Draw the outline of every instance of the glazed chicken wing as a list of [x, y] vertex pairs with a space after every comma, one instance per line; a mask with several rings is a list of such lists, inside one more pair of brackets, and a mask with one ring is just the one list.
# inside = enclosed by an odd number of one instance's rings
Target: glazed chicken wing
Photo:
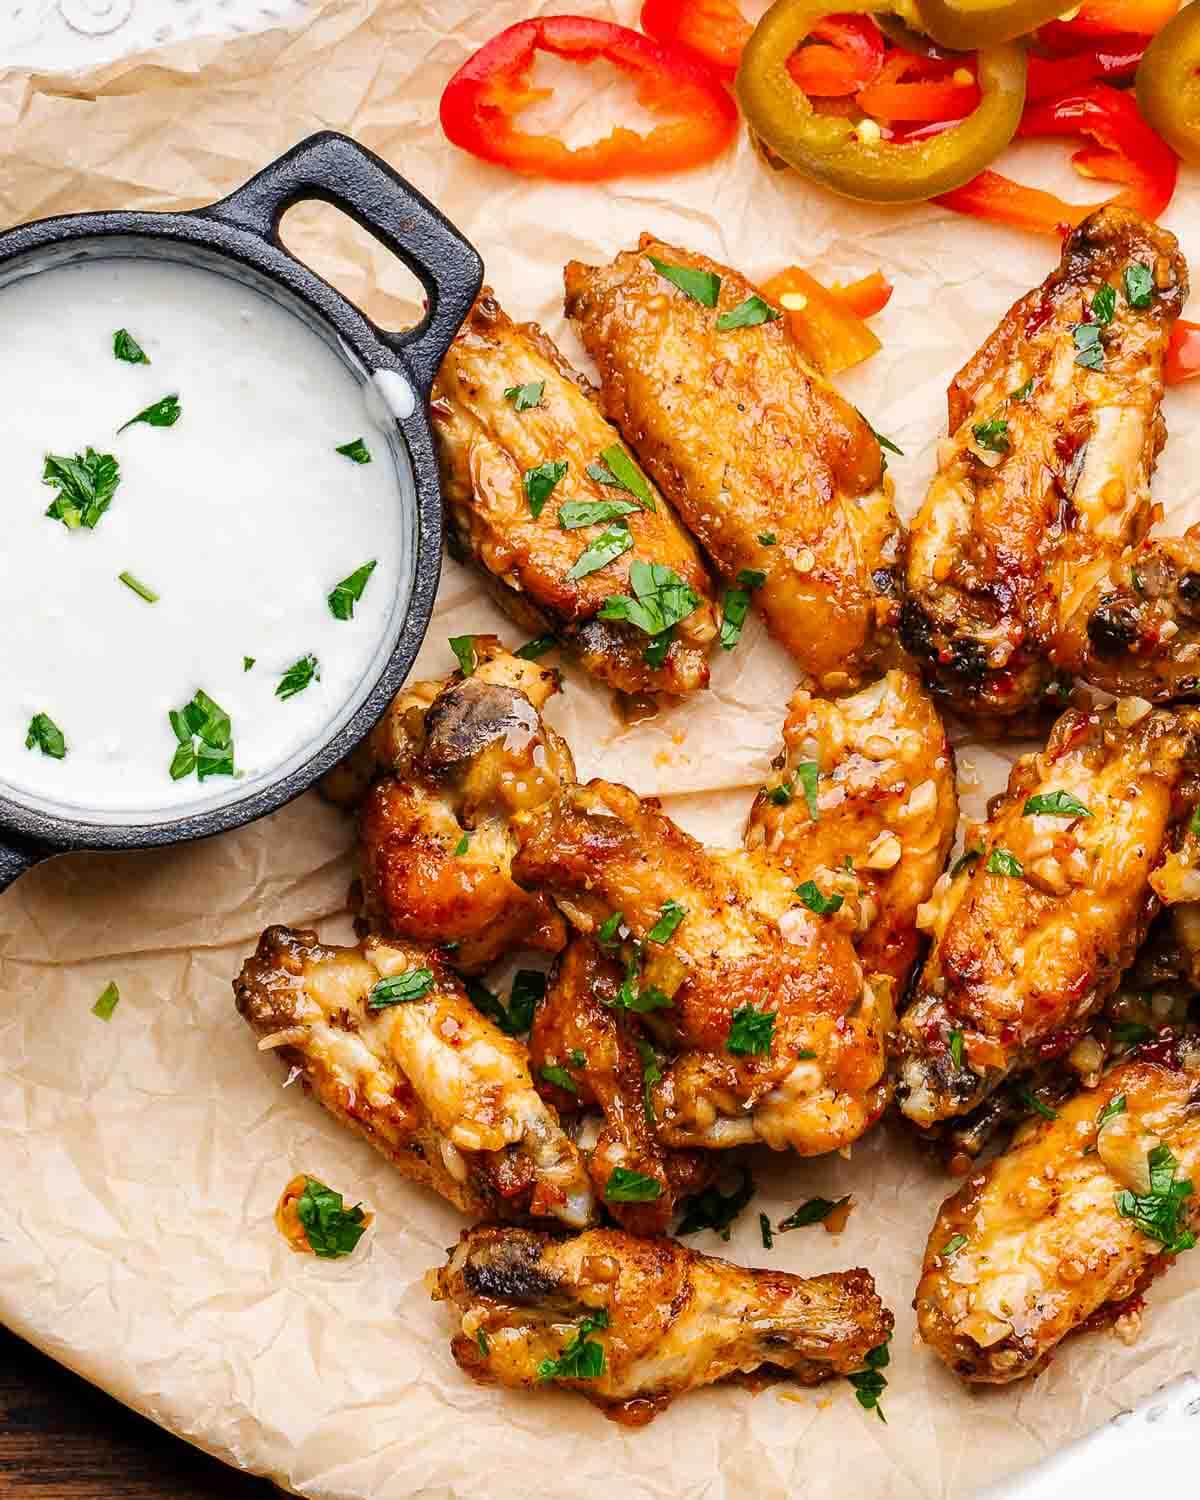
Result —
[[[452, 547], [471, 557], [493, 583], [497, 602], [533, 633], [553, 632], [599, 680], [626, 693], [686, 693], [708, 685], [707, 652], [719, 628], [710, 580], [695, 545], [666, 502], [641, 477], [642, 498], [623, 486], [602, 455], [614, 447], [624, 456], [618, 433], [605, 421], [577, 375], [536, 325], [515, 326], [485, 289], [445, 358], [435, 385], [433, 406]], [[604, 617], [609, 598], [635, 599], [641, 579], [635, 563], [667, 569], [691, 591], [691, 608], [668, 635], [647, 633], [636, 621]], [[613, 530], [626, 549], [596, 570], [573, 577], [586, 550]], [[589, 514], [602, 516], [589, 524], [578, 524]]]
[[895, 668], [869, 687], [835, 701], [821, 700], [802, 688], [793, 696], [783, 731], [784, 752], [767, 787], [758, 794], [751, 810], [745, 840], [747, 848], [782, 864], [794, 881], [851, 868], [861, 888], [866, 926], [854, 941], [865, 970], [889, 975], [901, 990], [919, 948], [916, 912], [928, 900], [943, 869], [956, 831], [958, 807], [953, 755], [934, 705], [916, 677]]
[[[610, 782], [574, 786], [515, 821], [519, 849], [512, 868], [516, 881], [552, 894], [572, 925], [584, 933], [611, 935], [622, 944], [629, 977], [622, 1004], [642, 1014], [663, 1040], [680, 1049], [652, 1093], [661, 1138], [672, 1146], [726, 1148], [760, 1140], [773, 1147], [818, 1155], [852, 1142], [879, 1116], [886, 1102], [885, 1049], [893, 1013], [891, 982], [863, 974], [848, 935], [860, 916], [857, 881], [847, 872], [828, 877], [807, 906], [782, 868], [748, 854], [712, 855], [664, 815], [656, 802]], [[659, 925], [680, 908], [684, 914], [668, 933]]]
[[1200, 1203], [1190, 1186], [1200, 1167], [1200, 1114], [1197, 1079], [1200, 1055], [1168, 1044], [1152, 1046], [1153, 1059], [1134, 1059], [1112, 1069], [1097, 1088], [1077, 1094], [1052, 1120], [1040, 1121], [1004, 1155], [973, 1176], [943, 1205], [930, 1236], [915, 1304], [921, 1335], [951, 1369], [968, 1381], [1004, 1383], [1041, 1370], [1063, 1338], [1078, 1329], [1124, 1319], [1136, 1329], [1144, 1289], [1192, 1240], [1188, 1225], [1200, 1224]]
[[[867, 421], [804, 362], [782, 319], [722, 329], [718, 321], [757, 293], [750, 283], [726, 266], [643, 235], [636, 251], [624, 252], [605, 268], [572, 262], [565, 268], [566, 306], [600, 372], [603, 405], [729, 585], [746, 569], [767, 575], [754, 594], [772, 633], [786, 646], [819, 690], [840, 690], [860, 682], [890, 634], [903, 541], [878, 443]], [[655, 262], [719, 280], [715, 306], [705, 306], [656, 269]]]
[[1072, 673], [1085, 672], [1095, 661], [1081, 607], [1126, 548], [1141, 541], [1151, 521], [1150, 477], [1166, 434], [1161, 412], [1164, 361], [1172, 328], [1188, 294], [1187, 270], [1173, 235], [1123, 208], [1104, 208], [1087, 219], [1068, 237], [1058, 269], [1012, 308], [998, 329], [954, 380], [949, 392], [949, 437], [941, 447], [937, 474], [912, 529], [902, 636], [938, 688], [962, 712], [1005, 718], [1033, 708]]
[[1131, 962], [1159, 905], [1149, 883], [1173, 826], [1186, 810], [1181, 791], [1200, 747], [1200, 712], [1138, 709], [1138, 721], [1122, 728], [1124, 706], [1088, 714], [1071, 708], [1057, 721], [1044, 752], [1024, 756], [1013, 769], [1006, 793], [994, 801], [988, 823], [968, 835], [968, 852], [937, 890], [923, 917], [933, 934], [933, 945], [899, 1029], [901, 1108], [919, 1126], [974, 1109], [1008, 1074], [1069, 1050]]
[[530, 1390], [554, 1384], [578, 1391], [619, 1421], [639, 1425], [652, 1419], [680, 1394], [734, 1375], [769, 1368], [807, 1386], [861, 1368], [866, 1355], [889, 1338], [894, 1318], [881, 1303], [869, 1272], [857, 1270], [806, 1278], [770, 1270], [749, 1270], [693, 1252], [666, 1238], [640, 1239], [618, 1231], [594, 1230], [572, 1237], [485, 1226], [465, 1231], [437, 1276], [434, 1298], [451, 1304], [458, 1327], [450, 1345], [456, 1362], [476, 1381]]
[[287, 1067], [295, 1069], [330, 1113], [365, 1137], [406, 1176], [440, 1193], [464, 1213], [497, 1217], [556, 1218], [577, 1229], [595, 1218], [595, 1200], [583, 1160], [553, 1111], [532, 1086], [525, 1047], [505, 1035], [474, 1008], [456, 979], [428, 949], [369, 938], [353, 949], [325, 946], [312, 931], [268, 928], [234, 984], [237, 1008], [260, 1038], [260, 1048], [274, 1049]]

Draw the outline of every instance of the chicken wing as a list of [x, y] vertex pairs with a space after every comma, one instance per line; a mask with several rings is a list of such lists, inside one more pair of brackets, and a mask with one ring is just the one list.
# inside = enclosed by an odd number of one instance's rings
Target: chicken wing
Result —
[[912, 529], [901, 637], [941, 692], [962, 712], [1006, 718], [1034, 707], [1095, 660], [1068, 625], [1087, 596], [1129, 545], [1139, 543], [1151, 522], [1150, 477], [1166, 435], [1161, 408], [1164, 361], [1172, 327], [1188, 295], [1188, 273], [1174, 236], [1125, 209], [1104, 207], [1070, 234], [1057, 270], [1012, 308], [996, 331], [949, 387], [949, 436], [940, 449], [938, 471]]
[[1125, 703], [1116, 709], [1086, 713], [1071, 708], [1056, 722], [1044, 752], [1021, 757], [1011, 774], [1007, 791], [993, 802], [988, 822], [968, 835], [967, 853], [940, 885], [922, 918], [933, 931], [933, 945], [898, 1033], [901, 1108], [920, 1126], [974, 1109], [1008, 1074], [1071, 1049], [1132, 960], [1159, 905], [1149, 883], [1173, 826], [1187, 809], [1179, 794], [1200, 750], [1200, 712], [1136, 709], [1137, 721], [1122, 728]]
[[582, 1157], [530, 1080], [527, 1050], [480, 1015], [435, 953], [411, 944], [389, 944], [371, 937], [352, 949], [319, 944], [314, 932], [268, 927], [234, 984], [237, 1009], [260, 1038], [260, 1048], [273, 1048], [287, 1067], [296, 1069], [327, 1111], [365, 1137], [406, 1176], [440, 1193], [464, 1213], [502, 1217], [556, 1218], [577, 1229], [594, 1221], [595, 1200]]
[[[821, 690], [836, 691], [856, 685], [881, 653], [893, 623], [904, 542], [878, 442], [867, 421], [804, 361], [781, 319], [722, 328], [720, 320], [758, 294], [736, 271], [643, 234], [636, 251], [623, 252], [606, 268], [571, 262], [565, 269], [566, 306], [600, 372], [603, 406], [713, 561], [722, 578], [732, 586], [746, 570], [766, 575], [754, 594], [769, 627]], [[679, 267], [717, 287], [712, 307], [679, 288], [656, 264], [670, 271]]]
[[835, 701], [816, 699], [804, 688], [793, 696], [783, 731], [784, 752], [767, 787], [758, 794], [750, 812], [745, 841], [747, 848], [782, 864], [795, 881], [851, 868], [862, 890], [867, 925], [854, 941], [865, 970], [890, 975], [901, 991], [920, 945], [915, 916], [943, 871], [956, 830], [958, 807], [953, 754], [936, 710], [916, 676], [894, 669], [869, 687]]
[[[515, 326], [485, 289], [452, 346], [436, 379], [432, 409], [442, 471], [451, 549], [472, 558], [492, 582], [497, 600], [518, 623], [535, 633], [552, 631], [600, 681], [627, 693], [685, 693], [708, 686], [707, 652], [719, 628], [711, 582], [695, 545], [665, 500], [637, 474], [629, 488], [603, 457], [613, 447], [624, 456], [618, 433], [604, 420], [581, 380], [536, 325]], [[646, 618], [606, 617], [608, 599], [636, 600], [643, 580], [636, 565], [670, 570], [684, 617], [666, 628], [650, 604]], [[583, 553], [613, 528], [626, 549], [595, 570], [576, 577]], [[660, 572], [655, 588], [670, 581]], [[588, 513], [602, 517], [582, 525]]]
[[[642, 1014], [663, 1040], [681, 1049], [652, 1093], [661, 1139], [672, 1146], [725, 1148], [760, 1140], [774, 1148], [818, 1155], [852, 1142], [879, 1116], [886, 1103], [885, 1050], [892, 1019], [892, 985], [884, 978], [864, 975], [848, 937], [861, 915], [857, 881], [847, 871], [831, 875], [801, 898], [783, 868], [743, 852], [717, 857], [663, 815], [657, 803], [610, 782], [571, 787], [514, 822], [519, 847], [511, 871], [518, 882], [550, 893], [579, 932], [611, 935], [623, 945], [628, 977], [619, 1003]], [[663, 918], [674, 919], [682, 907], [683, 917], [666, 933]]]
[[1061, 1340], [1074, 1331], [1121, 1319], [1124, 1329], [1135, 1332], [1146, 1286], [1173, 1262], [1173, 1253], [1195, 1243], [1187, 1224], [1200, 1224], [1200, 1203], [1190, 1184], [1200, 1165], [1200, 1114], [1196, 1100], [1200, 1053], [1167, 1043], [1147, 1049], [1153, 1054], [1112, 1068], [1097, 1088], [1080, 1093], [964, 1185], [943, 1205], [930, 1236], [915, 1303], [921, 1336], [955, 1372], [970, 1382], [1006, 1383], [1042, 1369]]
[[460, 1367], [478, 1382], [532, 1390], [552, 1383], [578, 1391], [615, 1419], [635, 1426], [648, 1422], [680, 1394], [731, 1376], [763, 1369], [785, 1373], [807, 1386], [861, 1368], [866, 1355], [889, 1339], [894, 1317], [881, 1303], [869, 1272], [860, 1269], [807, 1278], [769, 1270], [748, 1270], [696, 1253], [667, 1238], [639, 1239], [619, 1231], [597, 1230], [566, 1238], [535, 1232], [485, 1226], [466, 1230], [437, 1276], [433, 1297], [452, 1305], [457, 1326], [450, 1348]]

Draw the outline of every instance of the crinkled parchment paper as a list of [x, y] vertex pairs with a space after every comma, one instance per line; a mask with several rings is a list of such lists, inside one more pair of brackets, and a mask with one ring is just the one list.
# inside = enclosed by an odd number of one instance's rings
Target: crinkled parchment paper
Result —
[[[345, 936], [350, 828], [312, 795], [253, 827], [212, 842], [163, 852], [57, 858], [26, 875], [0, 899], [0, 1152], [7, 1204], [0, 1229], [0, 1319], [110, 1392], [208, 1450], [310, 1495], [346, 1497], [762, 1497], [965, 1497], [1095, 1425], [1200, 1360], [1200, 1252], [1153, 1289], [1143, 1338], [1131, 1348], [1104, 1334], [1070, 1344], [1040, 1380], [1007, 1390], [968, 1393], [912, 1341], [911, 1295], [933, 1210], [949, 1186], [896, 1130], [878, 1129], [845, 1160], [763, 1159], [759, 1202], [774, 1218], [808, 1195], [854, 1193], [857, 1207], [838, 1238], [816, 1228], [783, 1235], [764, 1253], [752, 1209], [727, 1248], [735, 1259], [809, 1272], [866, 1264], [898, 1316], [885, 1426], [858, 1408], [844, 1383], [811, 1393], [717, 1389], [682, 1399], [646, 1431], [626, 1432], [573, 1396], [509, 1394], [469, 1384], [450, 1361], [444, 1311], [429, 1302], [421, 1279], [462, 1227], [450, 1207], [409, 1184], [283, 1081], [275, 1058], [258, 1054], [233, 1008], [230, 981], [264, 924], [280, 920]], [[839, 202], [758, 164], [744, 140], [711, 169], [603, 188], [530, 183], [483, 166], [446, 145], [436, 120], [443, 82], [475, 45], [531, 8], [518, 0], [333, 0], [302, 30], [154, 53], [75, 79], [0, 75], [0, 223], [82, 208], [192, 206], [223, 194], [313, 129], [339, 127], [375, 149], [433, 198], [479, 247], [505, 306], [562, 334], [560, 269], [566, 258], [606, 259], [646, 228], [761, 275], [798, 260], [834, 280], [882, 267], [897, 291], [878, 323], [885, 350], [844, 380], [844, 388], [906, 452], [892, 462], [902, 508], [911, 514], [932, 469], [947, 380], [1011, 302], [1050, 268], [1055, 247], [928, 209], [880, 212]], [[775, 746], [794, 670], [753, 619], [736, 654], [715, 660], [712, 692], [649, 723], [623, 728], [605, 696], [574, 672], [555, 711], [582, 768], [660, 795], [689, 830], [731, 843]], [[412, 321], [411, 282], [334, 213], [301, 208], [285, 227], [287, 240], [385, 324]], [[271, 1221], [281, 1186], [306, 1169], [376, 1210], [376, 1225], [351, 1261], [329, 1264], [289, 1253]], [[517, 640], [468, 574], [447, 562], [437, 618], [419, 665], [428, 674], [450, 669], [447, 635], [491, 629]], [[1172, 437], [1155, 483], [1171, 524], [1180, 525], [1200, 473], [1200, 435], [1189, 430], [1195, 392], [1168, 398]], [[965, 806], [976, 814], [1006, 763], [984, 747], [962, 747]], [[1200, 256], [1200, 190], [1187, 176], [1169, 221]], [[123, 998], [109, 1026], [88, 1012], [110, 978]], [[629, 93], [613, 88], [602, 104], [626, 110]], [[610, 13], [631, 22], [637, 5], [621, 0]], [[726, 1248], [706, 1234], [692, 1242], [714, 1253]]]

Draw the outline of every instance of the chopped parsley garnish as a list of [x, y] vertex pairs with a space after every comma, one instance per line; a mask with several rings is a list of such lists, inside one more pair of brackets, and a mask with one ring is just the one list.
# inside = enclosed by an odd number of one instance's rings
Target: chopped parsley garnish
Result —
[[1129, 1046], [1135, 1046], [1150, 1039], [1154, 1034], [1152, 1028], [1144, 1024], [1135, 1022], [1124, 1022], [1113, 1025], [1111, 1036], [1115, 1042]]
[[716, 1232], [727, 1242], [730, 1237], [730, 1230], [734, 1221], [751, 1200], [755, 1191], [755, 1184], [749, 1170], [738, 1166], [739, 1182], [729, 1193], [722, 1193], [716, 1183], [700, 1193], [686, 1196], [681, 1205], [683, 1216], [674, 1233], [681, 1236], [708, 1229]]
[[940, 1255], [950, 1257], [954, 1255], [968, 1243], [968, 1237], [958, 1232], [950, 1238], [942, 1248]]
[[1144, 309], [1150, 306], [1154, 295], [1154, 282], [1151, 270], [1142, 263], [1134, 262], [1125, 268], [1123, 279], [1126, 298], [1130, 305], [1137, 309]]
[[119, 433], [134, 425], [141, 423], [157, 428], [172, 427], [180, 418], [182, 411], [178, 396], [174, 394], [170, 394], [149, 405], [117, 429]]
[[1023, 878], [1024, 873], [1022, 864], [1008, 851], [998, 847], [993, 849], [988, 858], [985, 867], [986, 872], [1016, 878]]
[[734, 1011], [725, 1044], [726, 1051], [738, 1056], [767, 1054], [770, 1050], [776, 1023], [776, 1013], [771, 1010], [758, 1011], [750, 1002]]
[[59, 760], [63, 759], [67, 752], [65, 737], [55, 722], [46, 713], [37, 713], [31, 718], [25, 741], [26, 749], [39, 749], [43, 755]]
[[634, 539], [627, 526], [615, 525], [605, 531], [588, 545], [567, 574], [568, 579], [576, 581], [608, 565], [633, 547]]
[[127, 330], [122, 328], [116, 331], [113, 336], [113, 354], [117, 360], [133, 364], [144, 364], [148, 366], [151, 362], [138, 342]]
[[1186, 1222], [1185, 1201], [1194, 1193], [1191, 1180], [1176, 1180], [1177, 1160], [1167, 1145], [1161, 1144], [1150, 1150], [1147, 1158], [1150, 1174], [1150, 1192], [1141, 1196], [1126, 1189], [1114, 1196], [1117, 1210], [1122, 1217], [1132, 1220], [1145, 1235], [1159, 1242], [1167, 1253], [1175, 1254], [1196, 1246], [1196, 1235], [1180, 1223]]
[[599, 1309], [582, 1318], [571, 1341], [562, 1351], [558, 1359], [542, 1359], [537, 1368], [538, 1380], [563, 1379], [598, 1379], [606, 1372], [604, 1346], [588, 1337], [591, 1333], [608, 1327], [608, 1315], [606, 1309]]
[[464, 983], [470, 1000], [480, 1012], [495, 1023], [506, 1035], [519, 1036], [526, 1034], [531, 1028], [536, 1008], [545, 995], [546, 976], [537, 970], [520, 970], [514, 977], [507, 1008], [500, 999], [477, 979], [466, 977]]
[[1033, 390], [1035, 382], [1034, 377], [1030, 377], [1023, 385], [1012, 392], [1009, 398], [1011, 402], [1024, 402], [1031, 394]]
[[978, 861], [982, 856], [982, 849], [975, 847], [964, 850], [961, 856], [955, 861], [950, 870], [951, 878], [955, 877], [960, 873]]
[[428, 967], [418, 967], [400, 974], [380, 979], [373, 987], [368, 998], [368, 1009], [373, 1011], [387, 1008], [393, 1005], [419, 1000], [429, 993], [434, 984], [434, 974]]
[[158, 602], [160, 596], [128, 571], [122, 571], [118, 576], [118, 580], [145, 601], [152, 604]]
[[1027, 799], [1023, 809], [1023, 816], [1048, 815], [1071, 818], [1084, 817], [1088, 818], [1092, 816], [1090, 809], [1069, 792], [1062, 790], [1055, 790], [1047, 793], [1037, 794]]
[[359, 437], [334, 449], [339, 454], [345, 456], [357, 464], [364, 465], [372, 462], [372, 457], [368, 448], [363, 439]]
[[1093, 322], [1074, 325], [1073, 338], [1077, 351], [1075, 363], [1085, 368], [1096, 370], [1102, 370], [1104, 366], [1104, 352], [1101, 336], [1101, 324]]
[[541, 1066], [540, 1074], [543, 1079], [553, 1085], [573, 1094], [578, 1094], [579, 1090], [577, 1085], [567, 1070], [561, 1066], [554, 1064]]
[[470, 840], [468, 833], [464, 832], [461, 836], [454, 849], [453, 853], [455, 857], [461, 857], [468, 852]]
[[[651, 637], [645, 653], [653, 665], [660, 665], [676, 625], [693, 613], [700, 603], [699, 596], [672, 568], [661, 564], [648, 564], [639, 560], [630, 567], [629, 583], [634, 595], [610, 595], [597, 613], [600, 619], [626, 621]], [[651, 656], [651, 650], [658, 646], [663, 648], [657, 659]]]
[[686, 909], [673, 899], [668, 899], [661, 908], [659, 918], [647, 934], [648, 941], [660, 944], [668, 942], [687, 914]]
[[341, 622], [353, 618], [355, 605], [362, 597], [368, 582], [377, 565], [377, 560], [371, 560], [361, 566], [348, 576], [339, 582], [327, 597], [327, 602], [332, 615]]
[[536, 660], [551, 650], [555, 649], [558, 643], [555, 637], [549, 633], [532, 639], [516, 650], [515, 655], [526, 660]]
[[558, 511], [557, 520], [561, 529], [572, 530], [595, 524], [600, 524], [619, 519], [637, 511], [638, 507], [626, 501], [615, 499], [606, 501], [574, 501], [563, 504]]
[[616, 443], [603, 450], [598, 459], [587, 466], [586, 472], [593, 480], [602, 485], [621, 489], [633, 495], [645, 510], [656, 512], [656, 505], [649, 484], [641, 470], [622, 445]]
[[1188, 821], [1187, 828], [1189, 832], [1200, 835], [1200, 804], [1198, 804], [1191, 815]]
[[964, 1055], [964, 1035], [961, 1029], [952, 1029], [948, 1037], [948, 1049], [953, 1062], [956, 1068], [962, 1068]]
[[974, 426], [973, 435], [976, 443], [980, 448], [997, 453], [1007, 452], [1010, 446], [1008, 434], [1008, 423], [1006, 419], [994, 416], [989, 419]]
[[773, 1248], [773, 1234], [769, 1218], [765, 1213], [759, 1212], [759, 1219], [760, 1232], [763, 1248], [769, 1250]]
[[888, 1344], [892, 1336], [889, 1332], [887, 1341], [868, 1352], [864, 1362], [867, 1367], [864, 1371], [847, 1376], [849, 1382], [854, 1388], [857, 1401], [865, 1411], [874, 1410], [881, 1421], [886, 1424], [886, 1419], [879, 1403], [880, 1396], [887, 1387], [887, 1378], [880, 1372], [890, 1363]]
[[849, 1194], [837, 1200], [829, 1200], [822, 1197], [813, 1197], [803, 1203], [791, 1214], [776, 1225], [777, 1232], [783, 1232], [824, 1222], [835, 1209], [843, 1207], [849, 1200]]
[[93, 1015], [106, 1022], [110, 1021], [120, 999], [119, 989], [115, 982], [110, 981], [104, 988], [91, 1008]]
[[620, 941], [617, 936], [618, 930], [622, 923], [623, 915], [621, 911], [613, 912], [601, 925], [596, 932], [597, 940], [601, 946], [614, 946]]
[[201, 782], [214, 775], [235, 775], [231, 720], [227, 712], [203, 691], [199, 690], [183, 709], [168, 711], [168, 718], [178, 744], [168, 772], [173, 780], [180, 780], [195, 772]]
[[768, 800], [773, 804], [779, 806], [787, 805], [792, 800], [793, 790], [793, 783], [785, 780], [768, 791]]
[[478, 664], [474, 634], [450, 638], [448, 642], [464, 677], [469, 677], [473, 675]]
[[671, 282], [690, 298], [708, 308], [716, 308], [722, 279], [716, 273], [667, 263], [648, 255], [651, 264], [659, 274]]
[[1058, 1112], [1040, 1100], [1036, 1096], [1028, 1086], [1024, 1085], [1017, 1090], [1017, 1098], [1021, 1105], [1028, 1110], [1034, 1111], [1046, 1120], [1053, 1121], [1058, 1118]]
[[777, 544], [777, 537], [775, 533], [766, 533], [758, 534], [757, 539], [761, 546], [773, 546]]
[[1096, 1123], [1097, 1129], [1101, 1129], [1107, 1121], [1126, 1113], [1127, 1105], [1126, 1094], [1119, 1094], [1109, 1100], [1097, 1117]]
[[488, 1359], [490, 1352], [487, 1334], [484, 1328], [480, 1327], [477, 1331], [476, 1338], [477, 1345], [483, 1358]]
[[110, 504], [120, 481], [119, 463], [113, 455], [97, 453], [90, 445], [83, 453], [72, 456], [46, 454], [42, 482], [58, 489], [58, 493], [45, 512], [46, 517], [59, 520], [70, 530], [81, 528], [93, 529]]
[[1110, 284], [1104, 283], [1098, 288], [1091, 305], [1091, 310], [1095, 321], [1103, 326], [1111, 323], [1115, 315], [1117, 299], [1116, 289]]
[[656, 1123], [656, 1115], [653, 1103], [653, 1085], [662, 1080], [662, 1075], [653, 1046], [640, 1037], [636, 1042], [642, 1066], [643, 1082], [643, 1096], [644, 1112], [647, 1123], [652, 1125]]
[[315, 655], [310, 653], [297, 660], [284, 673], [275, 690], [275, 696], [286, 701], [304, 690], [315, 680], [320, 681], [319, 663]]
[[778, 320], [783, 314], [756, 294], [752, 294], [733, 309], [718, 316], [715, 327], [720, 331], [728, 331], [740, 328], [757, 326], [766, 322]]
[[[640, 944], [634, 953], [627, 961], [625, 977], [615, 998], [604, 1003], [614, 1007], [641, 1014], [672, 1007], [674, 1001], [654, 985], [640, 990], [638, 982], [640, 975]], [[602, 936], [601, 943], [607, 946]]]
[[818, 762], [800, 762], [796, 767], [795, 776], [802, 786], [810, 818], [815, 822], [819, 819], [817, 796], [819, 773]]
[[337, 1259], [352, 1253], [366, 1229], [365, 1217], [360, 1203], [347, 1210], [342, 1196], [315, 1178], [306, 1176], [304, 1192], [296, 1203], [297, 1216], [304, 1229], [308, 1243], [315, 1255], [321, 1258]]
[[243, 656], [243, 671], [247, 672], [253, 668], [257, 659], [250, 656]]
[[796, 893], [807, 908], [818, 915], [829, 915], [837, 912], [844, 903], [844, 897], [838, 892], [826, 897], [813, 880], [809, 880], [796, 887]]
[[616, 1165], [607, 1181], [604, 1191], [605, 1200], [609, 1202], [630, 1203], [654, 1201], [662, 1195], [663, 1183], [655, 1177]]
[[525, 471], [522, 477], [523, 488], [533, 519], [539, 518], [547, 500], [568, 472], [568, 463], [564, 461], [547, 461]]
[[[881, 449], [885, 450], [899, 456], [904, 456], [903, 451], [891, 440], [876, 430], [871, 423], [867, 421], [867, 424]], [[886, 460], [884, 460], [884, 468], [886, 471]]]
[[522, 412], [539, 406], [542, 402], [545, 386], [544, 380], [506, 388], [504, 392], [505, 399], [511, 402], [517, 412]]
[[734, 649], [739, 640], [749, 608], [751, 591], [762, 586], [766, 579], [766, 573], [756, 570], [743, 569], [738, 572], [736, 580], [738, 586], [727, 590], [724, 601], [720, 638], [722, 649], [728, 651]]

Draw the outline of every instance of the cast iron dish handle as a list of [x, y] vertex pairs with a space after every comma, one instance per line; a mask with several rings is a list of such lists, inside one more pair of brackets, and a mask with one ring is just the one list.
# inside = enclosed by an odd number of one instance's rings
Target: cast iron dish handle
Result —
[[436, 372], [478, 293], [484, 269], [476, 251], [419, 192], [389, 167], [381, 158], [341, 133], [324, 132], [309, 137], [233, 193], [201, 213], [244, 227], [282, 248], [277, 229], [283, 214], [298, 202], [315, 199], [327, 202], [349, 215], [403, 261], [421, 281], [428, 298], [428, 314], [416, 328], [397, 335], [375, 328], [380, 341], [407, 363], [423, 399], [428, 397]]

